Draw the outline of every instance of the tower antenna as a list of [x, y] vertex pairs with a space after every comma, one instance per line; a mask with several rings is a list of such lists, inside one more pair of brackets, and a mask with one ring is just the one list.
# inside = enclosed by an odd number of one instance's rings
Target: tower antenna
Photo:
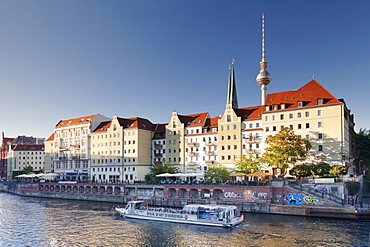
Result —
[[260, 73], [257, 75], [256, 79], [257, 83], [261, 86], [262, 95], [261, 93], [261, 104], [264, 105], [265, 105], [267, 90], [267, 86], [271, 81], [272, 79], [268, 71], [267, 70], [267, 63], [265, 59], [265, 22], [264, 13], [262, 13], [262, 59], [260, 63]]

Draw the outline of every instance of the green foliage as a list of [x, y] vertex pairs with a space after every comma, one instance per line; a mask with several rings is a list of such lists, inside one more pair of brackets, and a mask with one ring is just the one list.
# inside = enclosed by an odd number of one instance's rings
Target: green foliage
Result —
[[362, 161], [361, 164], [362, 165], [367, 166], [365, 167], [370, 168], [370, 130], [363, 129], [361, 128], [359, 132], [355, 136], [355, 148], [357, 156], [357, 159]]
[[253, 172], [260, 171], [260, 168], [259, 163], [257, 159], [255, 159], [253, 155], [245, 156], [247, 155], [243, 155], [238, 158], [240, 159], [235, 160], [235, 167], [237, 171], [242, 172], [248, 174]]
[[308, 140], [304, 139], [300, 139], [297, 135], [295, 135], [294, 131], [289, 128], [285, 127], [274, 136], [270, 135], [265, 143], [269, 145], [265, 150], [265, 152], [261, 158], [261, 161], [270, 165], [271, 166], [276, 166], [281, 169], [285, 169], [289, 167], [289, 164], [295, 164], [299, 160], [305, 159], [308, 151], [312, 147]]
[[24, 174], [31, 174], [29, 173], [34, 172], [33, 167], [30, 165], [29, 165], [22, 169], [22, 172], [24, 172]]
[[228, 180], [229, 178], [230, 172], [227, 170], [228, 169], [220, 164], [215, 164], [212, 166], [208, 167], [208, 169], [209, 170], [205, 171], [205, 178], [206, 178], [212, 181], [213, 179], [217, 181], [221, 181]]
[[346, 181], [348, 182], [345, 182], [348, 192], [349, 193], [347, 194], [352, 196], [358, 194], [358, 193], [360, 189], [360, 182], [350, 181]]
[[166, 173], [172, 173], [170, 174], [179, 173], [180, 171], [180, 169], [171, 164], [159, 162], [155, 162], [151, 168], [150, 166], [150, 171], [149, 173], [145, 175], [145, 180], [148, 181], [158, 181], [162, 179], [164, 178], [155, 177], [157, 176], [155, 175]]
[[312, 171], [310, 166], [297, 166], [290, 170], [290, 174], [299, 178], [303, 177], [307, 177], [312, 175]]
[[329, 171], [329, 174], [334, 175], [346, 175], [348, 171], [348, 167], [344, 166], [339, 166], [335, 165], [337, 166], [332, 166]]
[[312, 165], [311, 167], [312, 173], [313, 175], [317, 175], [321, 176], [327, 174], [329, 174], [329, 172], [331, 168], [331, 166], [329, 164], [325, 163], [318, 163], [320, 164]]

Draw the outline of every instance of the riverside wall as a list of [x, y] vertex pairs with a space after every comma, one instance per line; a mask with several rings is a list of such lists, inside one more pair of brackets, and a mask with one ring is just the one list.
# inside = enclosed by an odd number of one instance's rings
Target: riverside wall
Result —
[[[181, 207], [189, 203], [210, 204], [232, 204], [237, 206], [244, 212], [278, 214], [337, 218], [358, 219], [360, 214], [355, 207], [347, 206], [342, 206], [330, 201], [295, 191], [280, 184], [276, 184], [268, 186], [254, 186], [250, 187], [244, 186], [199, 185], [138, 185], [104, 184], [64, 183], [28, 183], [0, 182], [0, 191], [8, 192], [23, 196], [77, 200], [81, 200], [103, 202], [109, 202], [121, 204], [133, 200], [144, 199], [152, 206]], [[370, 213], [361, 216], [370, 219]]]

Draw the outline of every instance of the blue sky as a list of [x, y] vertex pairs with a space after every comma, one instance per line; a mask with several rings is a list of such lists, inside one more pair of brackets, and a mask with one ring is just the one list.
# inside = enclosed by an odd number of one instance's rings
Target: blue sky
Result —
[[155, 123], [166, 123], [175, 109], [181, 115], [208, 111], [212, 117], [222, 114], [225, 106], [227, 88], [228, 66], [234, 57], [239, 107], [260, 105], [260, 87], [255, 81], [261, 58], [261, 14], [265, 12], [266, 40], [266, 59], [273, 79], [268, 88], [268, 93], [297, 89], [311, 80], [313, 76], [337, 98], [344, 98], [355, 117], [356, 129], [363, 128], [370, 129], [370, 106], [368, 102], [370, 87], [368, 71], [370, 66], [370, 19], [368, 12], [370, 5], [369, 1], [324, 1], [320, 0], [302, 1], [270, 1], [172, 0], [68, 1], [39, 0], [33, 1], [0, 1], [0, 94], [1, 106], [0, 131], [4, 131], [6, 136], [29, 135], [47, 138], [53, 131], [54, 126], [59, 120], [80, 117], [99, 113], [111, 118], [114, 113], [122, 117], [144, 117]]

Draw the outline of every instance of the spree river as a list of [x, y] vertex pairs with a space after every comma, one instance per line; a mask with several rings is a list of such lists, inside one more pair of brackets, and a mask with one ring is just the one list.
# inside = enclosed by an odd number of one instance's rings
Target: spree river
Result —
[[207, 246], [221, 246], [225, 247], [242, 246], [285, 246], [368, 246], [369, 242], [370, 222], [360, 222], [349, 220], [342, 220], [259, 214], [245, 214], [245, 221], [239, 226], [231, 229], [223, 228], [158, 222], [128, 219], [123, 219], [113, 210], [117, 204], [53, 199], [47, 199], [28, 197], [22, 197], [0, 192], [0, 246], [135, 246], [159, 246], [168, 247]]

